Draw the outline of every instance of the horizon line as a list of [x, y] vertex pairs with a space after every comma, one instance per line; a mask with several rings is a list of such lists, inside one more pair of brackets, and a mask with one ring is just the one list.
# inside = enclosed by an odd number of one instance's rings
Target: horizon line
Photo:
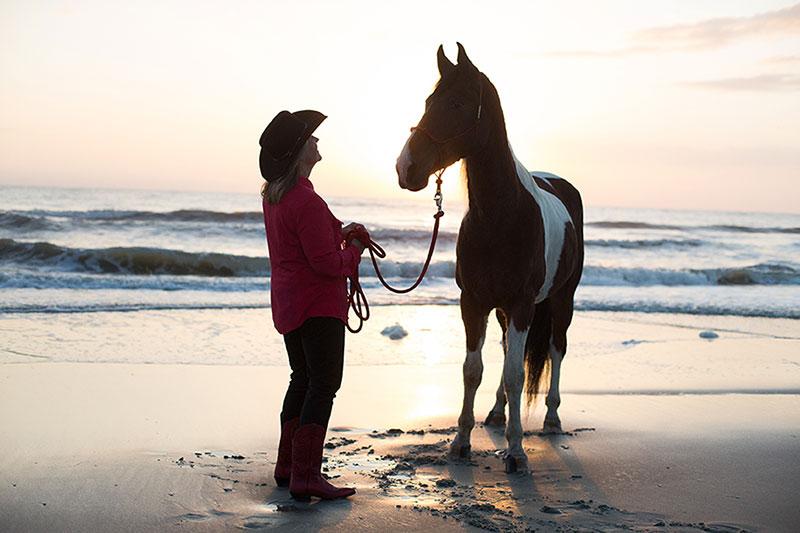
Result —
[[[0, 183], [0, 188], [37, 189], [84, 190], [143, 192], [178, 193], [225, 194], [247, 195], [251, 193], [227, 189], [184, 189], [119, 187], [79, 185], [71, 186], [55, 185], [54, 186], [6, 183]], [[795, 212], [787, 211], [774, 211], [752, 210], [729, 208], [715, 208], [711, 207], [703, 209], [688, 207], [657, 207], [642, 205], [631, 206], [602, 204], [590, 204], [590, 207], [606, 209], [640, 209], [668, 211], [728, 213], [734, 214], [741, 213], [773, 215], [800, 215], [800, 210]], [[377, 199], [406, 200], [410, 203], [426, 203], [433, 201], [424, 196], [411, 194], [403, 198], [391, 196], [373, 195], [354, 196], [331, 193], [325, 195], [325, 198], [332, 198], [354, 200]], [[448, 201], [461, 206], [466, 206], [466, 199], [462, 197], [455, 200]], [[252, 194], [259, 194], [257, 189]], [[584, 210], [588, 205], [584, 203]]]

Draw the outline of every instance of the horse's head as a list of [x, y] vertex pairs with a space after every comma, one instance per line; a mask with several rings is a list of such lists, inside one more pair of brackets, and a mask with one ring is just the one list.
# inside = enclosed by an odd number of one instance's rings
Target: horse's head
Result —
[[440, 79], [431, 95], [426, 100], [425, 111], [417, 126], [412, 131], [397, 161], [396, 167], [400, 188], [416, 191], [426, 188], [431, 174], [447, 167], [469, 154], [481, 143], [479, 137], [483, 95], [483, 76], [468, 58], [463, 46], [458, 42], [458, 57], [455, 65], [446, 57], [442, 46], [438, 48], [437, 57]]

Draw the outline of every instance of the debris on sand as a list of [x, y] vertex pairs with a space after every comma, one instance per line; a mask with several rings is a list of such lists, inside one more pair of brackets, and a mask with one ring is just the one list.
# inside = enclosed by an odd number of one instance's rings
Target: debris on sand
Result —
[[436, 434], [450, 434], [454, 433], [458, 430], [458, 426], [450, 426], [452, 427], [444, 428], [434, 428], [427, 430], [429, 433]]
[[416, 466], [432, 465], [439, 466], [448, 464], [446, 456], [448, 442], [443, 440], [435, 443], [412, 445], [408, 447], [407, 453], [398, 456], [389, 454], [384, 457], [387, 459], [396, 461], [400, 464], [408, 464]]
[[704, 339], [708, 339], [711, 340], [719, 338], [719, 336], [716, 332], [709, 330], [704, 330], [699, 333], [699, 337]]
[[293, 504], [283, 504], [279, 503], [277, 504], [276, 505], [276, 511], [281, 512], [294, 512], [298, 510], [298, 508]]
[[367, 445], [362, 446], [349, 450], [340, 451], [339, 453], [342, 455], [349, 456], [357, 455], [366, 452], [368, 456], [374, 454], [374, 450], [371, 445], [367, 444]]
[[635, 346], [642, 343], [646, 342], [646, 341], [635, 339], [629, 339], [621, 342], [622, 346]]
[[175, 464], [179, 466], [189, 466], [190, 468], [194, 468], [194, 461], [188, 460], [190, 461], [186, 461], [183, 456], [179, 458], [179, 459], [175, 461]]
[[377, 432], [377, 430], [373, 430], [373, 432], [369, 434], [369, 437], [374, 438], [381, 439], [389, 437], [397, 437], [405, 433], [402, 429], [396, 428], [392, 428], [382, 432]]
[[388, 337], [392, 340], [398, 340], [403, 338], [409, 334], [398, 322], [393, 325], [385, 328], [381, 331], [381, 334]]
[[357, 441], [346, 437], [332, 437], [324, 446], [325, 449], [332, 449], [353, 444]]
[[[535, 479], [533, 486], [554, 486], [562, 481], [570, 481], [573, 490], [583, 490], [577, 481], [584, 477], [568, 470], [532, 472], [526, 477], [507, 477], [499, 460], [503, 451], [484, 446], [473, 450], [471, 462], [448, 460], [449, 440], [444, 437], [434, 443], [432, 434], [450, 433], [450, 429], [429, 428], [424, 429], [424, 442], [417, 433], [405, 432], [404, 437], [375, 443], [378, 453], [370, 459], [369, 468], [355, 470], [358, 474], [370, 477], [383, 497], [389, 498], [390, 503], [417, 512], [488, 531], [609, 530], [647, 530], [660, 521], [667, 523], [662, 516], [644, 512], [631, 512], [588, 499], [560, 499], [542, 495], [529, 487], [531, 476]], [[573, 439], [581, 432], [596, 430], [590, 426], [572, 430]], [[343, 468], [354, 465], [350, 457], [341, 457]], [[687, 531], [710, 531], [690, 523]], [[571, 449], [569, 445], [558, 443], [564, 449]], [[363, 434], [364, 438], [378, 434]], [[363, 449], [358, 443], [354, 449]], [[359, 457], [367, 454], [361, 450]]]

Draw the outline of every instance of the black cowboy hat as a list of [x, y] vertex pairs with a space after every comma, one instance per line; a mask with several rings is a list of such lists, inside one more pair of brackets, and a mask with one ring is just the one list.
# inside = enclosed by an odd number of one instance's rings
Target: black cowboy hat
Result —
[[303, 146], [317, 128], [327, 117], [318, 111], [310, 110], [303, 110], [292, 113], [284, 110], [278, 113], [264, 130], [259, 141], [261, 148], [259, 159], [260, 170], [263, 177], [268, 182], [284, 175], [291, 167], [298, 157]]

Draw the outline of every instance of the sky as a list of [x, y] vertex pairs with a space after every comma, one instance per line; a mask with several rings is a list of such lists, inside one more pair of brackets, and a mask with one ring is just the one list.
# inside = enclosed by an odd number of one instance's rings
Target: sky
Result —
[[[567, 178], [582, 191], [585, 205], [759, 211], [800, 212], [800, 2], [759, 0], [651, 0], [483, 2], [460, 1], [259, 1], [57, 2], [4, 0], [0, 5], [0, 185], [18, 185], [258, 192], [262, 182], [258, 169], [259, 135], [279, 110], [317, 109], [330, 116], [316, 132], [323, 159], [311, 176], [322, 195], [403, 198], [413, 194], [398, 188], [394, 164], [437, 79], [436, 50], [441, 43], [454, 62], [457, 40], [498, 89], [513, 150], [529, 170], [545, 170]], [[457, 164], [444, 175], [446, 198], [465, 194]]]

